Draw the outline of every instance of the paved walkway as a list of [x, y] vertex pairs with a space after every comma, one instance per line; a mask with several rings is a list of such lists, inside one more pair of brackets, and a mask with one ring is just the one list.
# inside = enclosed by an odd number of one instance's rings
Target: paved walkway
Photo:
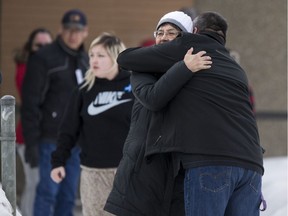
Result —
[[74, 216], [83, 216], [82, 211], [81, 203], [80, 199], [77, 199], [75, 203]]

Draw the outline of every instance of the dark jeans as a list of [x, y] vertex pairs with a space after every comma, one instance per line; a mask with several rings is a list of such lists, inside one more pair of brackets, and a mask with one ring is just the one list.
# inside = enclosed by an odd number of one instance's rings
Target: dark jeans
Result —
[[187, 169], [185, 175], [184, 185], [185, 203], [185, 208], [186, 216], [253, 216], [259, 216], [259, 208], [261, 201], [261, 182], [262, 176], [256, 172], [237, 167], [221, 166], [208, 166], [206, 167], [202, 167]]
[[78, 188], [80, 172], [80, 157], [79, 159], [80, 148], [76, 147], [72, 150], [71, 155], [65, 166], [66, 176], [60, 184], [54, 183], [50, 177], [51, 165], [51, 154], [56, 148], [56, 143], [49, 141], [43, 141], [39, 146], [39, 165], [40, 179], [39, 183], [37, 187], [36, 196], [34, 204], [34, 216], [72, 216], [76, 194]]

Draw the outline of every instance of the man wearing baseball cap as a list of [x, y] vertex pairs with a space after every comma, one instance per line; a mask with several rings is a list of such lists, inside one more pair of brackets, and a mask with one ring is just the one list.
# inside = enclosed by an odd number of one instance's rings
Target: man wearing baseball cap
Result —
[[79, 180], [79, 147], [75, 147], [66, 166], [66, 177], [61, 184], [57, 184], [52, 181], [50, 177], [51, 163], [50, 165], [51, 154], [56, 148], [58, 128], [60, 123], [67, 103], [73, 89], [82, 83], [84, 75], [88, 68], [88, 56], [84, 49], [84, 42], [88, 34], [87, 19], [85, 14], [81, 11], [77, 9], [73, 9], [66, 12], [62, 17], [59, 35], [51, 45], [46, 46], [29, 59], [23, 85], [21, 115], [23, 126], [23, 133], [26, 146], [25, 158], [31, 167], [39, 167], [40, 177], [34, 204], [34, 216], [71, 216], [74, 206], [74, 202]]

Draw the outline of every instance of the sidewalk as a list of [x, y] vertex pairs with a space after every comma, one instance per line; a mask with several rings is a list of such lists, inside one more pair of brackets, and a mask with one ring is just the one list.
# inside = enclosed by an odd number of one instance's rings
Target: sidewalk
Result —
[[82, 211], [81, 203], [80, 199], [77, 199], [75, 202], [74, 216], [83, 216]]
[[[17, 182], [16, 186], [17, 198], [17, 204], [19, 205], [20, 194], [22, 193], [23, 187], [25, 182], [24, 181], [24, 176], [23, 169], [20, 158], [19, 157], [17, 153], [16, 158], [16, 176]], [[82, 212], [82, 208], [80, 198], [78, 198], [75, 202], [74, 216], [83, 216]], [[2, 216], [1, 212], [0, 211], [0, 216]]]

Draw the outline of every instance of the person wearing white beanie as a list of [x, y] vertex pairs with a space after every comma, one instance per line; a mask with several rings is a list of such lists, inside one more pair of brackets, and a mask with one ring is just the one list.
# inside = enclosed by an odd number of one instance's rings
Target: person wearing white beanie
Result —
[[193, 27], [193, 23], [191, 17], [181, 11], [174, 11], [166, 14], [160, 19], [156, 27], [156, 31], [154, 32], [155, 42], [157, 44], [159, 44], [173, 40], [180, 35], [181, 35], [181, 32], [185, 32], [192, 33]]
[[[222, 15], [216, 12], [209, 11], [200, 14], [194, 20], [194, 29], [192, 34], [183, 32], [177, 39], [163, 44], [142, 48], [132, 48], [124, 51], [118, 57], [117, 63], [125, 69], [144, 74], [138, 83], [134, 83], [131, 76], [132, 90], [136, 98], [148, 109], [153, 111], [145, 139], [145, 156], [152, 161], [155, 156], [160, 157], [171, 153], [173, 162], [174, 176], [178, 174], [181, 170], [185, 172], [184, 187], [185, 216], [222, 216], [226, 215], [241, 216], [258, 216], [267, 206], [261, 191], [262, 177], [264, 173], [263, 158], [264, 150], [261, 146], [257, 124], [249, 98], [249, 85], [246, 73], [239, 64], [231, 58], [230, 54], [225, 46], [228, 23]], [[191, 52], [187, 52], [192, 46], [195, 51], [206, 50], [208, 55], [213, 58], [213, 64], [211, 68], [195, 74], [180, 88], [176, 95], [171, 90], [183, 82], [182, 75], [190, 70], [189, 63], [188, 59], [192, 58]], [[158, 72], [161, 78], [157, 80], [154, 74]], [[183, 215], [179, 211], [170, 216]], [[151, 74], [149, 78], [147, 73]]]
[[[123, 150], [123, 157], [118, 167], [114, 181], [112, 190], [103, 209], [118, 216], [124, 216], [129, 215], [133, 216], [144, 215], [185, 216], [184, 203], [184, 176], [182, 171], [176, 178], [173, 174], [172, 158], [168, 154], [160, 157], [156, 155], [150, 160], [145, 157], [145, 142], [147, 135], [147, 130], [149, 126], [152, 112], [147, 109], [135, 98], [132, 114], [130, 128]], [[174, 11], [164, 15], [159, 21], [154, 32], [155, 40], [156, 45], [171, 41], [181, 35], [181, 32], [187, 32], [192, 33], [193, 26], [192, 19], [187, 15], [180, 11]], [[205, 52], [200, 52], [191, 56], [195, 56], [193, 68], [194, 72], [204, 69], [211, 64], [210, 57], [204, 56]], [[155, 76], [150, 74], [139, 73], [133, 71], [131, 77], [131, 84], [152, 78], [158, 80], [163, 74]], [[191, 76], [193, 72], [176, 74], [171, 74], [168, 70], [166, 74], [170, 74], [176, 80], [183, 80], [183, 86], [187, 82], [186, 75]], [[176, 95], [181, 87], [177, 84], [171, 86], [168, 95], [171, 93]]]
[[193, 23], [191, 17], [181, 11], [174, 11], [166, 14], [160, 19], [156, 27], [156, 30], [158, 30], [161, 25], [165, 23], [171, 23], [175, 25], [179, 28], [184, 32], [192, 32], [193, 28]]

